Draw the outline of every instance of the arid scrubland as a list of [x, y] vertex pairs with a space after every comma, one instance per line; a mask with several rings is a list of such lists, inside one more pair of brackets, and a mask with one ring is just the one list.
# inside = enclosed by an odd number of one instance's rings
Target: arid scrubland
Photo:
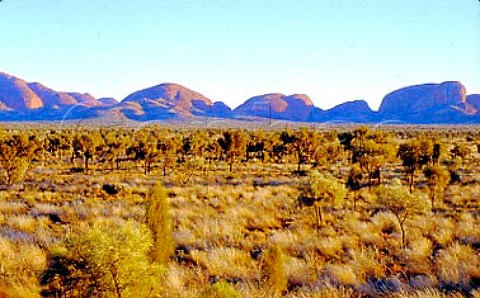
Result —
[[178, 129], [153, 126], [140, 129], [59, 127], [22, 129], [5, 125], [0, 134], [0, 166], [2, 171], [0, 197], [0, 297], [381, 297], [480, 297], [480, 132], [475, 128], [360, 127], [312, 128], [268, 130], [254, 129]]

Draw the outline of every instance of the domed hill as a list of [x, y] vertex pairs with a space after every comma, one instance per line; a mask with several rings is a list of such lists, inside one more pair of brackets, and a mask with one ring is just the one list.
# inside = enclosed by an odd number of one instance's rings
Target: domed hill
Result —
[[118, 104], [118, 102], [115, 98], [109, 97], [105, 97], [103, 98], [99, 98], [98, 101], [104, 106], [112, 106]]
[[147, 116], [150, 113], [156, 114], [155, 118], [162, 118], [162, 112], [167, 119], [173, 116], [214, 115], [217, 111], [224, 112], [229, 109], [222, 103], [213, 103], [210, 99], [199, 93], [177, 84], [169, 83], [162, 84], [135, 92], [126, 97], [120, 104], [123, 107], [127, 107], [126, 104], [130, 102], [137, 102], [142, 108]]
[[72, 105], [77, 104], [77, 100], [68, 94], [55, 91], [45, 86], [40, 83], [28, 83], [29, 88], [39, 96], [43, 102], [44, 106], [49, 107]]
[[76, 100], [77, 104], [81, 104], [86, 107], [97, 107], [102, 106], [102, 103], [94, 97], [88, 93], [69, 92], [68, 95], [72, 97]]
[[426, 84], [407, 87], [394, 91], [385, 96], [379, 109], [379, 113], [383, 116], [392, 117], [400, 117], [415, 114], [419, 114], [430, 110], [449, 109], [454, 106], [461, 107], [466, 103], [466, 88], [459, 82], [451, 81], [438, 84]]
[[308, 96], [303, 94], [296, 94], [288, 96], [278, 93], [273, 93], [253, 97], [249, 99], [234, 110], [234, 114], [243, 115], [254, 116], [267, 118], [271, 117], [277, 119], [284, 119], [294, 121], [306, 121], [309, 119], [310, 115], [314, 109], [314, 105]]
[[81, 104], [85, 107], [93, 107], [108, 106], [112, 104], [103, 103], [96, 99], [88, 93], [60, 92], [54, 90], [40, 83], [29, 83], [17, 77], [1, 72], [0, 73], [0, 101], [1, 103], [0, 110], [21, 113], [38, 111], [41, 115], [45, 109], [50, 110], [62, 110], [62, 108], [68, 108], [73, 105]]
[[[349, 101], [338, 105], [328, 110], [324, 111], [321, 115], [321, 119], [316, 120], [325, 121], [343, 121], [360, 123], [364, 123], [373, 121], [376, 115], [369, 107], [367, 102], [363, 100], [355, 100], [353, 101]], [[314, 121], [316, 119], [310, 119]]]
[[42, 108], [44, 105], [42, 100], [35, 92], [30, 89], [28, 85], [25, 81], [5, 73], [0, 72], [0, 102], [2, 102], [4, 106], [11, 110], [16, 111], [21, 111]]

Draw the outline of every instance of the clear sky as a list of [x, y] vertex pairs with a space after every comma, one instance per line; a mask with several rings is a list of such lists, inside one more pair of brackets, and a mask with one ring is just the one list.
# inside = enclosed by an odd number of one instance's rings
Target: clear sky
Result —
[[466, 87], [468, 93], [480, 93], [480, 0], [252, 0], [148, 0], [82, 0], [2, 0], [0, 4], [0, 70], [30, 81], [39, 81], [56, 90], [88, 92], [97, 97], [112, 96], [121, 100], [131, 92], [165, 82], [175, 82], [197, 91], [214, 100], [222, 100], [233, 108], [251, 96], [272, 92], [308, 94], [318, 107], [327, 108], [348, 100], [364, 99], [376, 110], [383, 96], [388, 92], [410, 85], [451, 80], [461, 81]]

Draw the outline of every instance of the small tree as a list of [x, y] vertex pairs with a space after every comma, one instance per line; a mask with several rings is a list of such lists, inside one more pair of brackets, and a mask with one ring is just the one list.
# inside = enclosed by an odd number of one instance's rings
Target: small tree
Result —
[[444, 149], [445, 151], [445, 147], [442, 143], [438, 142], [433, 145], [432, 160], [433, 165], [438, 165], [440, 158], [443, 154]]
[[396, 145], [392, 140], [390, 134], [380, 131], [372, 131], [367, 127], [360, 127], [351, 132], [349, 132], [339, 135], [344, 149], [351, 152], [351, 164], [359, 164], [360, 168], [368, 179], [368, 184], [371, 189], [375, 178], [380, 185], [381, 181], [381, 168], [390, 160], [395, 156]]
[[317, 137], [314, 130], [303, 127], [298, 131], [289, 133], [288, 131], [283, 131], [281, 135], [280, 134], [280, 139], [283, 143], [283, 145], [290, 149], [292, 154], [296, 155], [297, 163], [297, 171], [300, 172], [302, 164], [306, 164], [312, 157], [314, 153], [317, 146], [316, 145]]
[[450, 179], [450, 173], [445, 169], [439, 166], [431, 166], [424, 169], [424, 175], [427, 180], [427, 184], [429, 188], [430, 194], [431, 205], [431, 209], [434, 210], [434, 202], [436, 197], [436, 193], [442, 193], [445, 188], [448, 184]]
[[133, 155], [133, 160], [140, 160], [143, 162], [144, 174], [146, 175], [150, 173], [154, 164], [159, 158], [161, 154], [160, 148], [161, 144], [156, 136], [152, 132], [144, 130], [137, 133], [135, 140], [126, 150], [128, 155]]
[[461, 159], [462, 163], [468, 158], [471, 153], [471, 149], [467, 145], [461, 144], [460, 145], [456, 145], [450, 152], [452, 156], [452, 159], [459, 158]]
[[25, 157], [15, 157], [11, 159], [4, 159], [1, 163], [4, 169], [6, 178], [6, 185], [10, 186], [15, 183], [22, 181], [27, 171], [29, 164]]
[[315, 212], [316, 221], [318, 226], [324, 226], [325, 224], [324, 214], [323, 213], [326, 206], [334, 207], [340, 205], [343, 201], [345, 197], [346, 193], [345, 186], [334, 178], [327, 174], [322, 174], [317, 171], [312, 171], [309, 175], [308, 188], [307, 186], [306, 195], [312, 198], [314, 202]]
[[432, 157], [434, 154], [434, 150], [432, 141], [423, 137], [418, 137], [420, 138], [410, 140], [405, 143], [400, 145], [397, 152], [397, 156], [401, 158], [403, 167], [405, 168], [405, 175], [408, 179], [410, 192], [414, 192], [413, 191], [415, 180], [415, 171], [421, 169], [432, 161]]
[[347, 180], [346, 187], [353, 192], [353, 210], [356, 211], [356, 205], [358, 197], [358, 194], [361, 188], [362, 184], [362, 172], [360, 166], [354, 164], [350, 170]]
[[106, 147], [103, 153], [103, 157], [105, 161], [110, 163], [111, 167], [114, 162], [116, 165], [116, 170], [119, 171], [121, 158], [125, 155], [128, 144], [130, 140], [125, 134], [118, 131], [117, 132], [113, 131], [110, 131], [103, 134], [102, 136], [104, 139], [104, 143]]
[[405, 248], [405, 224], [406, 220], [415, 214], [420, 213], [425, 213], [429, 208], [428, 201], [421, 196], [410, 193], [408, 189], [401, 184], [400, 180], [394, 179], [390, 185], [384, 185], [380, 186], [376, 189], [377, 197], [377, 202], [379, 205], [393, 213], [397, 219], [401, 232], [401, 242], [402, 248]]
[[86, 131], [80, 133], [74, 137], [73, 142], [74, 156], [82, 156], [84, 161], [84, 170], [88, 175], [89, 170], [90, 160], [94, 157], [101, 151], [103, 144], [103, 140], [100, 133], [96, 131]]
[[461, 182], [461, 177], [459, 173], [459, 169], [461, 165], [461, 160], [458, 156], [457, 158], [444, 160], [443, 159], [442, 164], [446, 166], [450, 174], [450, 179], [449, 183], [452, 184], [456, 183]]
[[318, 139], [315, 145], [315, 150], [313, 154], [314, 163], [314, 167], [318, 168], [322, 167], [326, 167], [338, 162], [341, 157], [342, 148], [335, 134], [329, 133], [324, 133], [319, 135]]
[[245, 155], [246, 145], [246, 140], [244, 132], [239, 130], [229, 130], [224, 132], [223, 132], [221, 137], [217, 141], [220, 146], [227, 157], [229, 164], [229, 170], [233, 172], [233, 165], [235, 162], [237, 157]]
[[2, 136], [0, 140], [0, 164], [4, 171], [7, 185], [9, 185], [22, 180], [35, 153], [35, 148], [28, 138], [26, 134], [18, 134], [20, 135], [6, 136]]
[[175, 163], [178, 158], [177, 154], [176, 154], [181, 144], [179, 142], [180, 140], [174, 136], [170, 137], [162, 136], [157, 143], [157, 147], [159, 151], [161, 159], [163, 160], [162, 166], [163, 172], [163, 176], [166, 177], [167, 173], [167, 168], [173, 167]]
[[284, 255], [282, 249], [277, 245], [272, 245], [265, 253], [263, 257], [262, 270], [264, 278], [265, 286], [266, 290], [271, 294], [275, 296], [281, 296], [282, 292], [286, 290], [288, 281], [285, 269], [285, 264]]
[[147, 200], [146, 205], [146, 222], [151, 231], [153, 240], [153, 244], [151, 248], [150, 255], [153, 262], [166, 265], [168, 263], [169, 257], [173, 254], [175, 246], [172, 231], [171, 219], [169, 213], [169, 205], [167, 197], [167, 192], [161, 183], [157, 183], [153, 188], [150, 195]]

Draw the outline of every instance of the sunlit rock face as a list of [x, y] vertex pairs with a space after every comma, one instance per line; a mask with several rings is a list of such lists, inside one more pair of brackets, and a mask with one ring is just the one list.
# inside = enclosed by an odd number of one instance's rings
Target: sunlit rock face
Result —
[[121, 104], [125, 104], [129, 102], [138, 102], [145, 112], [155, 110], [159, 111], [164, 109], [164, 113], [178, 116], [209, 115], [216, 109], [221, 108], [217, 103], [216, 107], [210, 99], [199, 93], [177, 84], [170, 83], [166, 83], [137, 91], [131, 94], [124, 99]]
[[28, 85], [32, 91], [34, 91], [41, 99], [45, 107], [58, 107], [70, 105], [74, 105], [78, 103], [75, 98], [66, 93], [58, 92], [49, 88], [45, 86], [40, 83], [28, 83]]
[[43, 107], [43, 103], [41, 99], [34, 91], [30, 89], [28, 85], [25, 81], [5, 73], [0, 72], [0, 103], [1, 101], [3, 106], [14, 111], [21, 111], [25, 110], [38, 109]]

